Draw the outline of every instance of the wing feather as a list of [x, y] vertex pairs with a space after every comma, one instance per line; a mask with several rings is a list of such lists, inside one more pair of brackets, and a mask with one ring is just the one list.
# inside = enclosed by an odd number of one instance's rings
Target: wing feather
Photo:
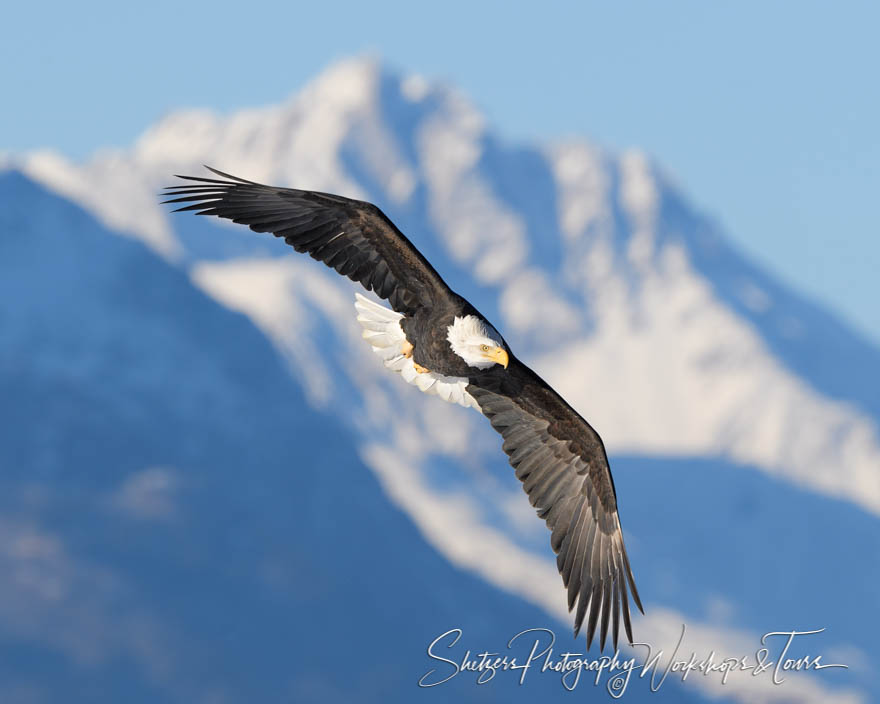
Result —
[[246, 225], [256, 232], [271, 233], [283, 239], [298, 252], [306, 253], [386, 299], [396, 312], [411, 315], [422, 306], [431, 306], [453, 295], [440, 276], [412, 244], [376, 205], [325, 193], [269, 186], [249, 181], [206, 167], [222, 179], [180, 176], [187, 183], [165, 189], [166, 203], [181, 205], [176, 211], [195, 211], [201, 215], [213, 215]]
[[627, 640], [633, 642], [627, 585], [637, 607], [642, 610], [621, 532], [615, 492], [603, 443], [593, 428], [533, 372], [512, 356], [508, 370], [494, 368], [471, 378], [467, 389], [494, 427], [504, 438], [502, 446], [531, 503], [551, 531], [551, 546], [557, 556], [557, 566], [567, 591], [569, 610], [575, 609], [574, 630], [576, 636], [585, 624], [588, 648], [597, 634], [600, 650], [604, 650], [609, 630], [616, 649], [622, 619]]

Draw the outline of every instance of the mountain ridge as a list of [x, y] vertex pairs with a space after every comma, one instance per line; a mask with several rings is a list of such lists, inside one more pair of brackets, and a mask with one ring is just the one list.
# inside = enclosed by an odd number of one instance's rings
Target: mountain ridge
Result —
[[[425, 654], [430, 641], [453, 627], [462, 628], [467, 642], [501, 648], [516, 631], [548, 623], [541, 611], [455, 567], [423, 540], [405, 514], [391, 505], [358, 455], [350, 430], [309, 405], [272, 347], [244, 316], [224, 309], [190, 283], [186, 275], [141, 246], [101, 227], [80, 209], [14, 173], [0, 174], [1, 285], [15, 284], [17, 296], [0, 296], [0, 388], [5, 402], [0, 408], [0, 533], [2, 537], [0, 591], [0, 696], [7, 703], [55, 701], [221, 702], [246, 701], [411, 701], [419, 678], [437, 664]], [[536, 677], [520, 688], [513, 677], [501, 677], [489, 687], [476, 687], [473, 677], [462, 676], [421, 696], [479, 702], [566, 696], [556, 677]], [[668, 700], [702, 701], [674, 686], [664, 693]], [[27, 326], [12, 326], [12, 317], [23, 312]], [[87, 350], [91, 365], [76, 356], [78, 349]]]
[[[800, 507], [799, 492], [854, 503], [875, 518], [880, 509], [878, 411], [866, 368], [880, 356], [875, 348], [855, 338], [737, 254], [715, 226], [685, 203], [654, 164], [637, 150], [618, 155], [584, 143], [553, 147], [509, 145], [496, 139], [484, 120], [459, 94], [421, 79], [401, 78], [374, 63], [341, 63], [280, 108], [264, 108], [216, 119], [197, 112], [170, 118], [146, 134], [133, 150], [118, 150], [79, 167], [38, 157], [24, 159], [26, 170], [138, 237], [186, 270], [201, 288], [226, 306], [249, 316], [285, 357], [313, 406], [345, 417], [360, 439], [360, 453], [385, 490], [447, 559], [559, 615], [564, 601], [547, 553], [547, 538], [513, 481], [494, 440], [478, 419], [419, 398], [386, 376], [359, 338], [352, 309], [352, 286], [265, 236], [186, 216], [168, 217], [154, 200], [171, 173], [198, 173], [202, 161], [255, 180], [333, 191], [378, 202], [456, 289], [496, 322], [516, 351], [591, 421], [607, 442], [614, 472], [618, 456], [642, 456], [655, 471], [673, 472], [662, 460], [706, 462], [700, 467], [746, 467], [793, 487], [787, 495]], [[722, 628], [717, 637], [735, 639], [729, 625], [680, 595], [667, 594], [650, 606], [643, 629], [660, 635], [649, 614], [667, 606], [685, 621]], [[649, 560], [650, 520], [632, 520], [640, 534], [631, 535], [627, 495], [618, 497], [637, 580], [640, 560]], [[517, 556], [488, 560], [465, 542], [468, 531], [491, 535], [498, 552]], [[535, 566], [533, 584], [520, 583], [514, 560]], [[738, 598], [727, 587], [715, 584], [725, 601]], [[655, 520], [666, 520], [661, 507], [646, 506]], [[847, 540], [840, 527], [828, 526], [832, 536]], [[867, 647], [849, 628], [845, 637]], [[763, 627], [746, 618], [749, 630]]]

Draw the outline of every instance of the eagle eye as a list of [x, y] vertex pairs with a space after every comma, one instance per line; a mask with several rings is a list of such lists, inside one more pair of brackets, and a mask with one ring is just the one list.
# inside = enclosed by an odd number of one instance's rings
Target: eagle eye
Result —
[[481, 351], [486, 352], [490, 350], [489, 346], [485, 344], [481, 344], [480, 347]]

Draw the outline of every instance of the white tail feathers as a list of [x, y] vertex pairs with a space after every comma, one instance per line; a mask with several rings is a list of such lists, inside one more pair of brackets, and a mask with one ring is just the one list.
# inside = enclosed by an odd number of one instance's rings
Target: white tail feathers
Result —
[[359, 293], [355, 293], [355, 307], [358, 313], [357, 319], [364, 329], [362, 335], [376, 353], [381, 357], [386, 368], [401, 374], [405, 381], [416, 386], [423, 392], [438, 396], [446, 401], [468, 407], [479, 409], [477, 402], [466, 390], [468, 379], [460, 377], [447, 377], [433, 372], [421, 373], [416, 371], [413, 359], [402, 354], [402, 347], [407, 339], [400, 325], [402, 315], [370, 300]]

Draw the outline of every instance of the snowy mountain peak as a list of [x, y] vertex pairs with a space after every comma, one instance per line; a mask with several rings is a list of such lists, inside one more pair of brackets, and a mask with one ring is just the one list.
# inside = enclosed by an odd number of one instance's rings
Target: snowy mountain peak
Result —
[[[332, 66], [288, 100], [276, 106], [242, 110], [225, 117], [201, 108], [176, 111], [146, 131], [129, 151], [105, 151], [84, 165], [75, 165], [53, 152], [32, 153], [20, 159], [20, 166], [33, 177], [61, 193], [80, 201], [110, 227], [138, 236], [163, 255], [173, 257], [180, 254], [164, 212], [157, 207], [154, 195], [173, 172], [200, 170], [203, 163], [259, 181], [285, 183], [311, 189], [340, 192], [356, 197], [385, 196], [400, 204], [412, 196], [423, 169], [430, 167], [429, 179], [446, 194], [457, 179], [480, 158], [485, 122], [477, 110], [453, 88], [430, 82], [418, 75], [400, 76], [370, 57], [342, 61]], [[367, 193], [352, 168], [363, 169], [382, 193]], [[431, 131], [431, 138], [423, 140], [419, 132]]]
[[[285, 170], [284, 164], [294, 159], [338, 149], [342, 139], [355, 123], [376, 110], [381, 72], [378, 62], [371, 59], [356, 59], [341, 62], [329, 68], [290, 99], [276, 106], [244, 110], [223, 117], [207, 110], [184, 110], [172, 113], [146, 132], [135, 144], [134, 156], [138, 161], [163, 166], [185, 162], [196, 162], [208, 151], [214, 151], [216, 159], [231, 160], [232, 164], [216, 164], [219, 168], [244, 170], [254, 179], [278, 178]], [[309, 140], [300, 138], [307, 133]]]
[[[256, 180], [335, 192], [376, 201], [399, 223], [457, 290], [479, 301], [481, 310], [503, 323], [517, 349], [540, 364], [549, 381], [569, 390], [568, 399], [597, 422], [612, 449], [651, 453], [730, 456], [880, 511], [880, 482], [868, 469], [880, 465], [879, 396], [859, 380], [876, 362], [878, 352], [755, 267], [732, 248], [714, 223], [692, 208], [653, 162], [637, 149], [616, 155], [585, 142], [569, 142], [538, 148], [504, 144], [488, 131], [478, 111], [454, 89], [417, 76], [401, 77], [370, 57], [338, 62], [283, 104], [218, 116], [206, 111], [177, 111], [144, 134], [131, 150], [103, 153], [79, 167], [53, 155], [39, 154], [24, 158], [29, 172], [85, 205], [112, 226], [140, 237], [167, 257], [192, 257], [194, 222], [170, 216], [154, 195], [173, 173], [199, 173], [204, 163]], [[793, 427], [810, 439], [797, 444], [782, 439]], [[238, 247], [264, 249], [267, 240], [256, 238]], [[852, 375], [838, 373], [841, 364], [852, 369]]]
[[[168, 214], [155, 195], [176, 173], [200, 174], [204, 163], [254, 180], [341, 193], [379, 203], [446, 279], [495, 323], [516, 352], [592, 423], [606, 441], [614, 469], [629, 460], [655, 476], [657, 491], [642, 504], [641, 520], [625, 522], [635, 564], [651, 564], [650, 534], [674, 521], [667, 514], [685, 523], [711, 505], [732, 524], [751, 526], [755, 544], [779, 507], [797, 502], [784, 524], [803, 527], [798, 518], [833, 517], [814, 532], [827, 542], [824, 560], [847, 558], [847, 530], [870, 531], [880, 511], [880, 393], [876, 384], [880, 352], [813, 303], [783, 286], [736, 251], [717, 224], [694, 208], [658, 165], [636, 149], [616, 154], [581, 140], [536, 147], [508, 144], [496, 137], [470, 102], [451, 88], [417, 77], [401, 77], [369, 58], [335, 64], [287, 102], [224, 116], [194, 110], [177, 111], [148, 131], [131, 149], [100, 153], [80, 166], [48, 152], [21, 158], [27, 171], [80, 204], [118, 231], [141, 239], [187, 272], [194, 283], [224, 306], [247, 315], [284, 356], [312, 406], [330, 410], [350, 424], [361, 454], [388, 494], [448, 559], [561, 615], [558, 574], [547, 552], [546, 539], [486, 424], [464, 409], [432, 402], [389, 376], [359, 336], [351, 283], [268, 237], [207, 218]], [[719, 568], [705, 578], [703, 593], [730, 599], [734, 581], [782, 562], [763, 552], [741, 574], [724, 573], [725, 555], [704, 555], [691, 572], [673, 573], [685, 556], [657, 562], [654, 584], [659, 603], [671, 602], [691, 623], [708, 617], [682, 586], [708, 563]], [[624, 515], [641, 494], [643, 476], [619, 496]], [[800, 586], [780, 578], [778, 609]], [[832, 588], [806, 575], [819, 605]], [[729, 504], [709, 502], [710, 486], [732, 492]], [[753, 630], [768, 626], [756, 616], [759, 595], [750, 600]], [[663, 615], [644, 619], [645, 629], [660, 628]], [[667, 613], [664, 627], [685, 620]], [[861, 575], [860, 589], [871, 583], [870, 570]], [[719, 535], [730, 535], [730, 526], [715, 526]], [[719, 519], [706, 514], [699, 529]]]

